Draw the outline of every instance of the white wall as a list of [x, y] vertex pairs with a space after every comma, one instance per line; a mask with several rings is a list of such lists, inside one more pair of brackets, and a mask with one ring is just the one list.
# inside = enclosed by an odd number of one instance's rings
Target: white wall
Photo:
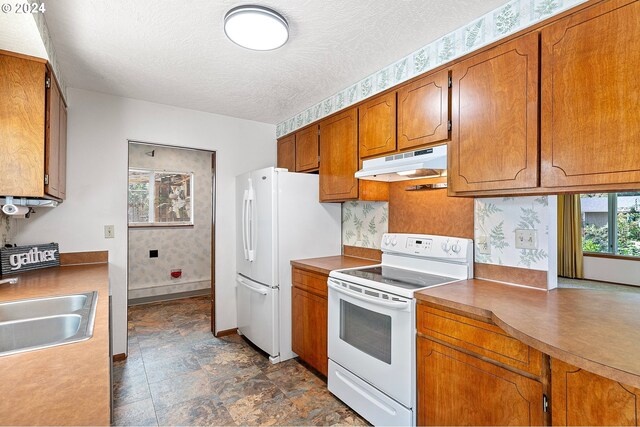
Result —
[[[111, 292], [113, 296], [114, 334], [114, 354], [123, 353], [126, 347], [127, 277], [127, 139], [217, 151], [216, 232], [216, 325], [219, 331], [236, 327], [235, 298], [235, 176], [246, 171], [276, 164], [275, 125], [255, 122], [70, 88], [68, 92], [68, 145], [67, 200], [56, 209], [41, 209], [27, 221], [20, 222], [15, 241], [19, 244], [56, 241], [63, 252], [109, 250]], [[103, 227], [106, 223], [115, 225], [115, 239], [104, 239]]]
[[629, 260], [584, 256], [584, 278], [587, 279], [618, 283], [640, 286], [640, 260]]

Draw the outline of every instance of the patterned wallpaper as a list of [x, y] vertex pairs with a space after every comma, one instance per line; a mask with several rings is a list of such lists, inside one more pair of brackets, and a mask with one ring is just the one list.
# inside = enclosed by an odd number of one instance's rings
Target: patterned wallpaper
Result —
[[368, 76], [354, 84], [278, 124], [276, 128], [276, 136], [280, 137], [321, 118], [329, 115], [441, 65], [543, 20], [581, 3], [587, 0], [512, 0], [466, 25], [423, 47], [392, 64]]
[[32, 15], [39, 31], [50, 63], [60, 86], [61, 91], [66, 99], [66, 89], [67, 87], [58, 64], [55, 50], [46, 22], [45, 18], [43, 13], [34, 13]]
[[14, 243], [13, 239], [15, 236], [15, 219], [0, 212], [0, 244], [3, 248], [5, 244], [10, 243]]
[[[557, 239], [555, 235], [557, 217], [556, 212], [557, 196], [529, 196], [528, 197], [480, 198], [475, 200], [474, 226], [475, 236], [475, 261], [479, 263], [493, 264], [547, 271], [555, 262], [549, 262], [551, 256], [554, 261], [557, 254]], [[538, 249], [515, 249], [515, 233], [515, 229], [537, 229]], [[481, 254], [477, 244], [479, 236], [487, 236], [491, 247], [491, 254]]]
[[381, 240], [384, 233], [388, 232], [388, 202], [367, 202], [354, 201], [342, 203], [342, 241], [343, 245], [380, 249], [381, 245]]
[[[210, 270], [212, 207], [212, 185], [211, 154], [207, 152], [136, 144], [129, 144], [129, 165], [133, 168], [155, 169], [194, 173], [194, 224], [193, 228], [129, 229], [129, 299], [202, 289], [210, 287]], [[178, 279], [170, 279], [170, 269], [182, 268], [182, 277]], [[158, 249], [159, 258], [148, 258], [151, 249]], [[155, 149], [154, 158], [144, 154]]]

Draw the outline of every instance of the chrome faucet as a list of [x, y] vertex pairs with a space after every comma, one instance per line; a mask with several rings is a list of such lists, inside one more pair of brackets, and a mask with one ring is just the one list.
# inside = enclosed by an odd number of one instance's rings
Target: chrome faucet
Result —
[[17, 278], [19, 277], [12, 277], [14, 278], [9, 278], [0, 280], [0, 285], [7, 283], [10, 284], [17, 284], [19, 279]]

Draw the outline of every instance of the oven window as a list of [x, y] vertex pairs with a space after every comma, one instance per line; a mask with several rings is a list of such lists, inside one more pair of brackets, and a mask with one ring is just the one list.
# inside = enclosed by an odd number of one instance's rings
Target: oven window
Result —
[[369, 355], [387, 364], [391, 364], [391, 326], [392, 320], [390, 316], [378, 313], [340, 299], [340, 339]]

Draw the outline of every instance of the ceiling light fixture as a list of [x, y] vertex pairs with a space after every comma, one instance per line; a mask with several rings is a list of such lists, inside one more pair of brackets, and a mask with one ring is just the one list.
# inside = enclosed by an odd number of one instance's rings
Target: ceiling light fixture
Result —
[[253, 50], [263, 51], [277, 49], [287, 42], [289, 35], [289, 29], [287, 21], [278, 13], [266, 7], [251, 5], [242, 5], [234, 8], [228, 11], [224, 19], [224, 30], [227, 37], [233, 42], [243, 47]]

